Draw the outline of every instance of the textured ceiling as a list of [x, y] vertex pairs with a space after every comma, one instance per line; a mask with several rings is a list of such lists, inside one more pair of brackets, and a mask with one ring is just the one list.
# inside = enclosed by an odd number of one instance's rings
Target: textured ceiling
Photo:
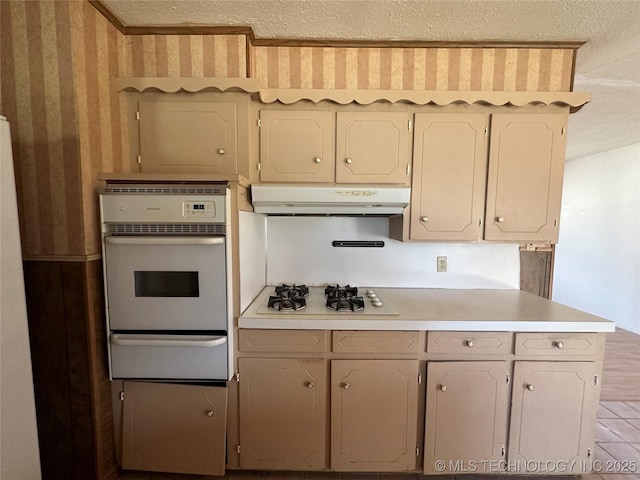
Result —
[[640, 142], [640, 0], [310, 0], [102, 0], [104, 4], [127, 26], [206, 25], [232, 25], [251, 26], [257, 38], [460, 41], [582, 41], [587, 43], [578, 50], [574, 91], [592, 92], [594, 100], [570, 117], [567, 157], [574, 158]]

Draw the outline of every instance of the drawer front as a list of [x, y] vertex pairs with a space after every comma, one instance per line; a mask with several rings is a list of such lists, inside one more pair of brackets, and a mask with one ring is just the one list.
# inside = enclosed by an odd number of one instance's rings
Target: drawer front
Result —
[[333, 331], [332, 351], [338, 353], [395, 353], [402, 354], [417, 353], [419, 349], [418, 344], [419, 332], [409, 331]]
[[428, 332], [427, 349], [427, 353], [456, 354], [509, 354], [512, 350], [512, 333], [508, 332], [454, 332], [447, 331], [443, 332]]
[[584, 355], [598, 355], [602, 353], [603, 347], [601, 336], [595, 333], [517, 333], [515, 343], [515, 353], [518, 355], [552, 355], [561, 356]]
[[310, 352], [314, 353], [326, 351], [326, 332], [321, 330], [267, 330], [239, 329], [239, 350], [245, 352]]

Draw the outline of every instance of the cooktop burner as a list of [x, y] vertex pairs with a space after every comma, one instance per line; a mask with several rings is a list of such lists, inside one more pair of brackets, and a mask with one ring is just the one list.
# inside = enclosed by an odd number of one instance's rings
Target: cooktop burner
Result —
[[278, 286], [266, 287], [256, 300], [258, 307], [256, 313], [261, 314], [274, 314], [307, 316], [314, 315], [321, 316], [335, 314], [344, 315], [348, 314], [365, 315], [398, 315], [397, 310], [382, 296], [370, 289], [337, 284], [320, 287], [309, 287], [305, 285], [291, 284], [283, 284]]
[[304, 285], [289, 285], [283, 284], [283, 285], [275, 287], [275, 295], [270, 295], [268, 302], [268, 308], [277, 311], [297, 311], [306, 308], [306, 296], [308, 296], [309, 292], [308, 288]]
[[365, 306], [363, 297], [357, 295], [358, 291], [357, 287], [345, 286], [335, 285], [337, 286], [329, 286], [325, 288], [326, 302], [326, 307], [336, 311], [351, 311], [351, 312], [363, 310]]

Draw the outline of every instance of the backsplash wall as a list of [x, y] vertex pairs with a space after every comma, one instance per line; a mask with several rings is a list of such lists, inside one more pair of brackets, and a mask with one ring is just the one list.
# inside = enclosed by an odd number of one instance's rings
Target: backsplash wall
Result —
[[[282, 283], [305, 283], [309, 285], [321, 285], [335, 283], [381, 287], [438, 288], [519, 288], [519, 246], [514, 244], [420, 243], [399, 242], [388, 238], [388, 219], [376, 217], [283, 217], [273, 216], [267, 218], [267, 284], [272, 285]], [[332, 246], [332, 240], [380, 240], [385, 242], [384, 248], [337, 248]], [[448, 269], [447, 273], [436, 273], [436, 256], [448, 256]]]

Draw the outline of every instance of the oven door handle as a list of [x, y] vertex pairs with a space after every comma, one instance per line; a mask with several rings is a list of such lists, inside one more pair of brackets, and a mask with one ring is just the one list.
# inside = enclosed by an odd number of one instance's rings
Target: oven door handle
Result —
[[199, 337], [179, 335], [158, 335], [120, 334], [110, 334], [110, 340], [111, 344], [121, 346], [138, 346], [169, 347], [213, 347], [225, 344], [227, 341], [227, 336], [203, 336]]
[[174, 237], [157, 237], [135, 236], [106, 236], [104, 239], [105, 243], [117, 245], [220, 245], [224, 244], [224, 237], [182, 237], [178, 236]]

